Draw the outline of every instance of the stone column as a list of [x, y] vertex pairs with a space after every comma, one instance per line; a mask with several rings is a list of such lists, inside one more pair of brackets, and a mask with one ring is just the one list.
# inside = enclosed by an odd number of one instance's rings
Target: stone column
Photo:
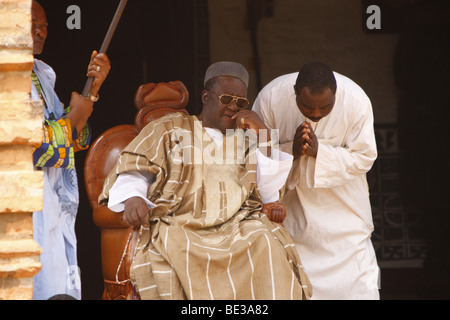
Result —
[[0, 0], [0, 299], [12, 299], [17, 300], [32, 299], [33, 285], [33, 277], [41, 268], [40, 260], [41, 248], [33, 239], [32, 212], [42, 210], [43, 202], [43, 173], [34, 169], [32, 158], [32, 145], [41, 141], [42, 131], [42, 107], [41, 102], [31, 102], [31, 72], [33, 64], [33, 59], [31, 29], [31, 0]]

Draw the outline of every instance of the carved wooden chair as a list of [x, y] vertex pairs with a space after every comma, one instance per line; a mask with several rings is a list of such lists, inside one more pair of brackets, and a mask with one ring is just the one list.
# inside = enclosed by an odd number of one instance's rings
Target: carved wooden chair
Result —
[[[122, 214], [111, 211], [104, 205], [98, 204], [97, 200], [102, 190], [105, 179], [114, 166], [122, 149], [130, 143], [138, 134], [142, 128], [150, 122], [160, 117], [173, 112], [187, 112], [186, 107], [189, 97], [188, 91], [182, 82], [178, 81], [164, 83], [148, 83], [140, 86], [135, 95], [134, 102], [137, 109], [134, 125], [129, 124], [119, 125], [107, 130], [96, 139], [89, 150], [86, 160], [84, 170], [86, 189], [90, 204], [93, 210], [93, 221], [101, 229], [101, 241], [102, 269], [104, 281], [104, 290], [102, 300], [112, 300], [139, 299], [138, 295], [134, 290], [130, 280], [129, 272], [139, 232], [136, 228], [125, 226], [121, 220]], [[264, 204], [263, 210], [272, 221], [282, 223], [286, 215], [285, 207], [279, 203]]]

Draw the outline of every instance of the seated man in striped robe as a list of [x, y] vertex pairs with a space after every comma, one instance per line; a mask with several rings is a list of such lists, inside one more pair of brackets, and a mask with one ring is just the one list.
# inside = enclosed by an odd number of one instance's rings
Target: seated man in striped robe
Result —
[[108, 203], [109, 208], [116, 212], [124, 211], [123, 222], [140, 228], [141, 235], [130, 271], [131, 278], [141, 299], [309, 299], [312, 291], [291, 238], [283, 227], [270, 221], [261, 211], [263, 204], [277, 201], [292, 165], [292, 157], [272, 147], [271, 134], [256, 113], [245, 109], [249, 103], [247, 99], [248, 72], [242, 65], [232, 62], [217, 62], [207, 69], [202, 94], [203, 110], [199, 116], [190, 116], [183, 113], [174, 113], [149, 123], [122, 152], [115, 167], [106, 179], [99, 203]]

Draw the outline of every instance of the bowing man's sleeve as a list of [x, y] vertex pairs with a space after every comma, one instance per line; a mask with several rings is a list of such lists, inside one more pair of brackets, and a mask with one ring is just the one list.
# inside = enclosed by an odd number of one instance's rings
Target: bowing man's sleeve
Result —
[[377, 156], [376, 144], [374, 131], [373, 116], [370, 100], [367, 99], [358, 105], [358, 113], [355, 117], [349, 128], [342, 128], [349, 131], [344, 146], [333, 146], [332, 141], [323, 140], [319, 139], [318, 153], [315, 161], [314, 180], [313, 187], [318, 188], [327, 188], [342, 185], [362, 174], [367, 173], [371, 168]]

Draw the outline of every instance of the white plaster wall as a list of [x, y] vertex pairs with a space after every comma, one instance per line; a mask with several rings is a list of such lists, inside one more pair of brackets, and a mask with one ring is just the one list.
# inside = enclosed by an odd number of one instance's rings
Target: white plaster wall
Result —
[[[363, 13], [360, 0], [274, 0], [274, 17], [260, 19], [258, 26], [259, 51], [261, 62], [261, 77], [263, 86], [274, 78], [285, 73], [298, 71], [303, 64], [312, 60], [322, 61], [330, 65], [334, 70], [351, 78], [364, 89], [372, 101], [376, 123], [395, 123], [397, 115], [397, 99], [393, 76], [393, 60], [395, 47], [398, 39], [398, 34], [366, 34], [362, 27]], [[249, 91], [249, 98], [254, 99], [257, 93], [254, 70], [252, 68], [252, 55], [249, 30], [246, 25], [246, 0], [209, 0], [210, 20], [210, 43], [211, 61], [230, 60], [240, 62], [249, 69], [251, 80]]]

